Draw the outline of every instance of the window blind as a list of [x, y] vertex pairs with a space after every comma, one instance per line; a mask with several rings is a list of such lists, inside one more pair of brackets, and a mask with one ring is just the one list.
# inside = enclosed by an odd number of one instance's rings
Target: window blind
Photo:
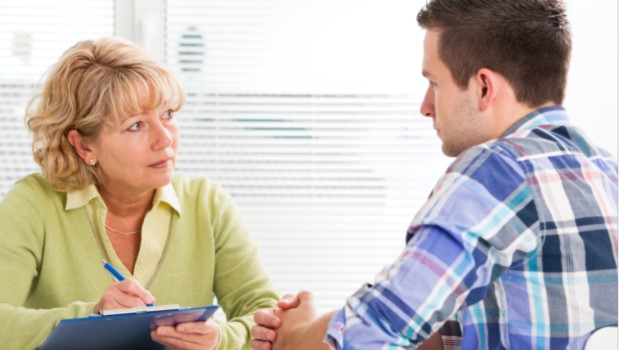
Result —
[[[167, 64], [181, 77], [189, 93], [188, 103], [180, 114], [182, 139], [178, 171], [213, 178], [234, 196], [244, 215], [278, 289], [285, 293], [306, 289], [316, 292], [320, 312], [342, 306], [344, 299], [394, 258], [403, 245], [405, 228], [450, 160], [442, 156], [429, 120], [420, 116], [417, 109], [427, 83], [420, 77], [422, 31], [416, 27], [415, 16], [421, 5], [408, 0], [264, 0], [260, 1], [240, 0], [166, 0], [166, 36], [152, 39], [165, 41]], [[53, 64], [64, 50], [77, 41], [114, 33], [114, 9], [129, 8], [122, 17], [130, 33], [141, 25], [130, 9], [154, 8], [152, 0], [95, 0], [19, 1], [0, 1], [0, 199], [17, 179], [38, 169], [32, 161], [29, 136], [23, 124], [24, 108], [46, 68]], [[600, 45], [586, 51], [578, 45], [579, 37], [590, 38], [587, 22], [602, 13], [575, 8], [576, 3], [571, 0], [576, 47], [571, 72], [573, 77], [593, 60], [584, 56], [613, 58], [618, 45]], [[580, 74], [579, 80], [569, 78], [568, 95], [587, 96], [593, 86]], [[617, 138], [611, 127], [598, 134], [617, 156]], [[602, 91], [617, 93], [617, 84], [608, 78]], [[617, 62], [604, 61], [599, 69], [617, 71]], [[574, 113], [572, 119], [593, 113]], [[602, 111], [618, 111], [613, 104]], [[584, 99], [567, 98], [567, 103]], [[578, 104], [568, 109], [579, 112]]]
[[189, 175], [206, 176], [221, 184], [235, 198], [261, 250], [261, 254], [277, 288], [284, 293], [306, 289], [315, 292], [320, 312], [340, 307], [347, 297], [398, 255], [404, 245], [407, 226], [447, 164], [429, 119], [421, 116], [417, 110], [427, 84], [420, 75], [422, 32], [414, 21], [418, 4], [395, 0], [325, 0], [303, 1], [275, 0], [168, 0], [166, 4], [166, 64], [182, 78], [188, 94], [186, 106], [179, 114], [181, 137], [178, 171]]
[[104, 35], [113, 35], [113, 10], [114, 4], [112, 0], [93, 0], [89, 1], [69, 0], [57, 0], [52, 3], [47, 1], [21, 0], [21, 1], [0, 1], [0, 126], [0, 199], [4, 196], [16, 180], [29, 173], [39, 171], [38, 167], [34, 162], [31, 153], [31, 138], [25, 127], [23, 119], [26, 105], [35, 91], [35, 87], [41, 82], [41, 77], [50, 65], [54, 64], [63, 52], [76, 42], [80, 40], [97, 38]]

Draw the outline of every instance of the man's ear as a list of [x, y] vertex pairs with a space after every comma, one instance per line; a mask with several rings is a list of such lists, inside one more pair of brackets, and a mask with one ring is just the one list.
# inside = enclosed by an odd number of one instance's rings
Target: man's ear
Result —
[[501, 82], [497, 73], [493, 71], [486, 68], [481, 68], [476, 74], [474, 78], [476, 85], [477, 90], [476, 92], [479, 102], [479, 107], [482, 112], [486, 110], [493, 105], [494, 100], [496, 99], [500, 88], [501, 88]]
[[80, 157], [86, 164], [93, 165], [92, 163], [97, 161], [96, 157], [88, 144], [84, 138], [77, 130], [73, 129], [68, 132], [67, 137], [68, 141], [73, 147], [76, 151]]

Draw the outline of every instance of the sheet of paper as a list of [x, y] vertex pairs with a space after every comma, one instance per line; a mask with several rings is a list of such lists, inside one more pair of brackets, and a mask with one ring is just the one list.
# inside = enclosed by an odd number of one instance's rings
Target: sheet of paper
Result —
[[172, 304], [168, 305], [144, 306], [140, 307], [128, 308], [117, 309], [103, 310], [99, 311], [99, 315], [114, 315], [135, 313], [144, 312], [162, 311], [169, 310], [176, 310], [181, 307], [177, 304]]

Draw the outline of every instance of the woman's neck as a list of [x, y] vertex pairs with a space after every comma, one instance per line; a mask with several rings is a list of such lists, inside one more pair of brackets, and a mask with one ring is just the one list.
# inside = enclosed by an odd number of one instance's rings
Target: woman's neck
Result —
[[151, 209], [153, 197], [155, 193], [155, 190], [138, 194], [127, 193], [123, 193], [119, 191], [111, 191], [103, 187], [97, 188], [108, 210], [108, 214], [120, 218], [133, 217], [137, 216], [143, 218], [150, 209]]

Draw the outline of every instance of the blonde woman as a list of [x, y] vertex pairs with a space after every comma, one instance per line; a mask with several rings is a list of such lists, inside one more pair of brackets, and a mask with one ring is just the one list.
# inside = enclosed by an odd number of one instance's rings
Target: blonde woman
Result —
[[[252, 315], [256, 310], [274, 306], [278, 298], [260, 261], [257, 250], [230, 196], [208, 179], [185, 177], [174, 173], [179, 137], [179, 129], [175, 114], [183, 105], [185, 97], [183, 88], [167, 69], [150, 58], [136, 46], [115, 38], [104, 38], [98, 41], [83, 41], [70, 48], [50, 71], [41, 93], [31, 104], [25, 121], [33, 136], [33, 154], [42, 174], [31, 174], [17, 182], [0, 204], [0, 339], [5, 349], [34, 349], [42, 344], [61, 319], [87, 316], [100, 310], [141, 306], [151, 303], [196, 306], [210, 305], [216, 297], [228, 320], [188, 323], [173, 327], [160, 327], [150, 334], [154, 341], [175, 349], [240, 349], [248, 346]], [[103, 258], [129, 278], [118, 283], [102, 266]]]

